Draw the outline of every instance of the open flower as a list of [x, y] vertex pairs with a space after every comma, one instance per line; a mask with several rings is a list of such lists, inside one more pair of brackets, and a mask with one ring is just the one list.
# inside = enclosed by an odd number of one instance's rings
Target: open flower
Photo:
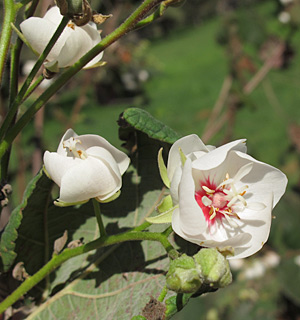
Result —
[[[91, 22], [81, 27], [76, 26], [73, 22], [70, 21], [51, 50], [47, 57], [45, 66], [46, 68], [54, 71], [58, 68], [63, 68], [71, 66], [97, 44], [101, 41], [100, 34], [97, 29], [96, 24]], [[49, 9], [43, 18], [35, 17], [31, 17], [20, 24], [21, 31], [33, 49], [37, 54], [41, 54], [56, 30], [63, 17], [60, 13], [59, 8], [56, 6]], [[103, 51], [85, 66], [85, 68], [91, 67], [98, 63], [103, 55]]]
[[216, 148], [209, 146], [205, 146], [198, 136], [191, 135], [178, 140], [172, 147], [169, 154], [167, 172], [171, 185], [170, 190], [175, 207], [172, 217], [172, 227], [178, 235], [189, 241], [205, 247], [223, 247], [230, 246], [234, 248], [234, 258], [241, 258], [249, 256], [260, 250], [268, 238], [269, 234], [272, 216], [271, 211], [284, 193], [287, 183], [287, 178], [280, 170], [259, 161], [246, 154], [246, 147], [245, 140], [238, 140]]
[[60, 188], [60, 196], [56, 204], [63, 206], [86, 202], [91, 198], [95, 198], [101, 202], [105, 202], [115, 198], [122, 185], [122, 175], [127, 170], [130, 161], [126, 154], [117, 149], [102, 137], [95, 135], [84, 135], [78, 136], [72, 129], [68, 129], [62, 138], [57, 150], [57, 152], [52, 152], [46, 151], [44, 155], [44, 162], [45, 168], [50, 177]]

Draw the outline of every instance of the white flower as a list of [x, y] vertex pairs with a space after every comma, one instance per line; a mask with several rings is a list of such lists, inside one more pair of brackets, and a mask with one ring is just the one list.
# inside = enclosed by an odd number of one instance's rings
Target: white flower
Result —
[[122, 183], [121, 177], [128, 167], [130, 161], [126, 154], [117, 149], [102, 137], [95, 135], [84, 135], [78, 136], [72, 129], [68, 129], [62, 138], [58, 147], [57, 152], [52, 152], [46, 151], [44, 155], [44, 162], [45, 168], [50, 177], [60, 188], [60, 195], [57, 205], [69, 205], [86, 202], [91, 198], [96, 198], [98, 201], [103, 202], [115, 197], [117, 192], [120, 190]]
[[279, 21], [284, 24], [286, 24], [290, 22], [291, 18], [291, 17], [290, 13], [286, 11], [282, 11], [278, 16]]
[[286, 5], [290, 4], [295, 0], [280, 0], [280, 1], [282, 5]]
[[[45, 66], [49, 69], [54, 68], [64, 68], [72, 65], [97, 44], [101, 41], [100, 33], [98, 31], [95, 23], [90, 23], [80, 28], [70, 21], [51, 50], [47, 57]], [[49, 9], [43, 18], [35, 17], [31, 17], [20, 24], [21, 31], [35, 52], [41, 54], [56, 30], [63, 17], [60, 13], [59, 8], [56, 6]], [[85, 68], [91, 67], [100, 61], [103, 55], [103, 51], [85, 66]]]
[[192, 135], [177, 140], [170, 150], [167, 169], [168, 177], [171, 182], [170, 191], [175, 207], [172, 217], [172, 226], [176, 234], [189, 241], [207, 247], [223, 247], [230, 246], [234, 248], [234, 256], [228, 258], [243, 258], [251, 255], [260, 250], [268, 238], [272, 217], [271, 212], [285, 191], [287, 183], [287, 178], [280, 170], [259, 161], [246, 154], [246, 147], [245, 140], [238, 140], [216, 148], [209, 146], [205, 146], [198, 136]]

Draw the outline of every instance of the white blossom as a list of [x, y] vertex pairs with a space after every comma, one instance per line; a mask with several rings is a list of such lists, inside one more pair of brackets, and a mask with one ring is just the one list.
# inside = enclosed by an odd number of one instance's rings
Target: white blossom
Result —
[[[97, 44], [101, 41], [101, 37], [95, 23], [91, 22], [81, 27], [76, 26], [73, 22], [70, 21], [51, 50], [46, 59], [45, 67], [49, 69], [54, 68], [63, 68], [71, 66]], [[49, 41], [55, 32], [63, 17], [60, 13], [58, 6], [55, 6], [49, 9], [43, 18], [35, 17], [31, 17], [20, 24], [21, 31], [33, 49], [37, 54], [41, 54], [43, 52]], [[100, 61], [103, 55], [102, 51], [83, 68], [91, 67]]]
[[126, 154], [114, 147], [106, 140], [102, 137], [90, 134], [78, 136], [72, 129], [68, 129], [62, 138], [58, 147], [57, 152], [52, 152], [46, 151], [44, 155], [44, 163], [46, 171], [51, 178], [60, 188], [60, 196], [56, 203], [59, 205], [71, 205], [88, 201], [91, 198], [96, 198], [99, 202], [104, 202], [114, 197], [121, 187], [122, 183], [122, 175], [127, 170], [130, 161]]
[[176, 141], [170, 150], [167, 167], [168, 177], [171, 182], [170, 190], [175, 207], [172, 217], [172, 227], [177, 234], [186, 240], [205, 247], [223, 247], [230, 246], [234, 248], [234, 258], [243, 258], [251, 255], [258, 251], [268, 239], [272, 216], [272, 210], [284, 193], [287, 183], [287, 178], [281, 171], [269, 165], [259, 161], [246, 154], [246, 145], [245, 140], [238, 140], [219, 147], [205, 146], [198, 136], [191, 135]]

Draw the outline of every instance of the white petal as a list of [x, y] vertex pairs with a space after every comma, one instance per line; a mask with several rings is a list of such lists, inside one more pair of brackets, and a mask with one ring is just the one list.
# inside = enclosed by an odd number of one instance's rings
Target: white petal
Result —
[[68, 27], [66, 28], [69, 29], [69, 33], [68, 37], [65, 42], [57, 59], [58, 61], [58, 66], [61, 68], [67, 67], [72, 65], [78, 60], [87, 52], [93, 47], [92, 39], [80, 28], [76, 26], [74, 30]]
[[[187, 159], [185, 164], [183, 170], [181, 181], [179, 187], [179, 219], [172, 221], [172, 225], [176, 228], [180, 228], [183, 232], [191, 236], [198, 235], [202, 233], [206, 228], [206, 221], [203, 212], [198, 204], [195, 199], [195, 188], [194, 181], [192, 176], [191, 167], [191, 160]], [[175, 226], [176, 222], [180, 224], [179, 226]]]
[[86, 150], [87, 155], [98, 159], [104, 162], [105, 162], [105, 164], [111, 168], [117, 176], [121, 176], [121, 174], [118, 166], [115, 160], [110, 152], [102, 147], [94, 146], [96, 147], [91, 147], [87, 149]]
[[[207, 239], [201, 240], [192, 239], [195, 240], [191, 242], [193, 242], [196, 240], [199, 245], [207, 247], [223, 247], [230, 246], [234, 248], [234, 250], [236, 250], [235, 248], [240, 248], [246, 246], [248, 246], [252, 238], [250, 234], [246, 233], [242, 233], [223, 241], [219, 241]], [[238, 258], [235, 253], [234, 258]]]
[[[31, 17], [20, 24], [20, 27], [22, 32], [34, 50], [40, 54], [43, 52], [46, 46], [51, 38], [55, 32], [58, 27], [50, 21], [35, 17]], [[66, 34], [64, 35], [62, 34], [52, 49], [47, 57], [47, 60], [50, 61], [56, 60], [66, 40]]]
[[194, 161], [193, 164], [193, 168], [200, 170], [210, 170], [219, 166], [224, 162], [229, 153], [233, 150], [237, 150], [244, 149], [245, 145], [245, 139], [240, 139], [242, 140], [237, 140], [217, 148], [204, 155], [200, 158]]
[[74, 129], [68, 129], [62, 137], [57, 150], [57, 153], [61, 155], [68, 156], [66, 155], [72, 156], [72, 154], [68, 152], [66, 148], [63, 147], [63, 142], [71, 138], [72, 137], [78, 137], [78, 135], [72, 130]]
[[59, 200], [66, 202], [77, 202], [92, 198], [99, 197], [99, 199], [103, 200], [109, 197], [120, 189], [121, 185], [121, 177], [116, 175], [105, 163], [92, 157], [89, 157], [78, 165], [69, 169], [62, 178], [61, 183], [60, 196]]
[[51, 22], [57, 26], [58, 26], [61, 21], [63, 17], [60, 13], [59, 7], [55, 6], [51, 8], [46, 12], [46, 13], [43, 18], [43, 19], [47, 20]]
[[63, 156], [55, 152], [51, 152], [47, 151], [44, 153], [44, 157], [43, 159], [45, 167], [51, 178], [58, 186], [61, 186], [61, 180], [68, 170], [73, 167], [76, 166], [84, 160], [77, 158]]
[[97, 29], [97, 27], [95, 23], [91, 22], [87, 24], [81, 27], [79, 27], [83, 30], [84, 30], [91, 40], [93, 44], [93, 46], [99, 43], [101, 40], [100, 32]]
[[243, 211], [239, 213], [241, 228], [242, 232], [248, 233], [252, 235], [252, 239], [249, 243], [248, 248], [238, 255], [243, 258], [251, 255], [260, 250], [268, 238], [270, 230], [272, 217], [273, 197], [272, 193], [267, 193], [269, 194], [265, 194], [265, 209], [259, 211], [255, 210], [251, 210], [246, 207]]
[[[82, 28], [88, 35], [92, 41], [92, 47], [93, 47], [101, 41], [101, 38], [100, 33], [97, 29], [97, 27], [95, 23], [90, 22], [90, 23], [82, 27]], [[101, 60], [103, 56], [103, 52], [102, 52], [95, 57], [86, 65], [85, 65], [84, 69], [87, 68], [89, 68], [100, 61]]]
[[[250, 156], [246, 154], [237, 151], [233, 151], [228, 158], [228, 162], [232, 164], [233, 167], [241, 167], [250, 162], [252, 162], [253, 166], [250, 174], [246, 175], [241, 181], [244, 185], [248, 185], [249, 187], [245, 196], [244, 196], [247, 202], [258, 202], [265, 203], [264, 199], [264, 195], [270, 193], [268, 192], [273, 192], [274, 196], [273, 205], [275, 206], [284, 193], [287, 185], [287, 179], [285, 175], [281, 171], [274, 167], [262, 162], [258, 161]], [[236, 185], [239, 187], [241, 186], [238, 184]]]
[[176, 204], [179, 202], [179, 197], [178, 192], [179, 184], [181, 180], [182, 173], [182, 169], [181, 166], [178, 166], [175, 171], [173, 175], [173, 176], [170, 187], [170, 193], [173, 200], [173, 203]]
[[192, 135], [186, 136], [176, 141], [172, 146], [169, 153], [168, 160], [167, 168], [168, 172], [168, 176], [170, 180], [171, 181], [176, 168], [181, 165], [181, 159], [179, 151], [180, 148], [182, 151], [186, 156], [193, 152], [201, 151], [205, 152], [209, 152], [205, 145], [202, 141], [197, 135], [193, 134]]
[[249, 203], [248, 202], [247, 207], [249, 210], [260, 211], [265, 209], [266, 207], [267, 206], [263, 203], [259, 202], [251, 202], [253, 203]]
[[123, 152], [119, 150], [109, 143], [107, 140], [100, 136], [96, 135], [89, 134], [87, 135], [82, 135], [77, 138], [82, 142], [82, 147], [86, 150], [91, 147], [94, 146], [98, 146], [103, 148], [109, 151], [112, 155], [119, 167], [119, 169], [122, 176], [125, 171], [126, 171], [129, 165], [130, 161], [129, 157]]

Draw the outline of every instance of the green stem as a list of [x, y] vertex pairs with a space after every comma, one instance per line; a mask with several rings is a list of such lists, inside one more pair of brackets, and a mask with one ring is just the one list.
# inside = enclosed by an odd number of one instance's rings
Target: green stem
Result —
[[24, 96], [22, 100], [22, 102], [26, 100], [34, 91], [41, 83], [44, 79], [44, 76], [42, 75], [40, 75], [32, 85], [33, 86], [29, 87]]
[[0, 145], [0, 159], [4, 153], [20, 131], [24, 128], [34, 115], [63, 85], [79, 71], [91, 60], [102, 51], [134, 28], [135, 25], [151, 10], [161, 2], [161, 0], [145, 0], [132, 14], [129, 18], [110, 34], [107, 36], [98, 44], [93, 48], [71, 67], [61, 74], [51, 86], [34, 102], [17, 122], [14, 127], [9, 130], [8, 131]]
[[16, 14], [15, 6], [13, 0], [4, 0], [4, 16], [0, 41], [0, 83], [2, 82], [2, 78], [5, 64], [10, 44], [10, 41], [12, 32], [11, 23], [14, 22]]
[[[18, 38], [15, 45], [12, 47], [11, 54], [11, 58], [10, 81], [10, 88], [9, 103], [10, 109], [12, 105], [13, 105], [17, 95], [18, 89], [18, 82], [20, 53], [22, 48], [23, 43], [20, 38]], [[0, 176], [2, 180], [7, 180], [7, 175], [10, 157], [11, 150], [11, 146], [4, 155], [1, 163]], [[25, 12], [25, 17], [27, 18], [33, 15], [34, 12], [38, 3], [38, 0], [33, 0], [31, 5]], [[27, 91], [24, 96], [22, 101], [28, 98], [32, 92], [33, 92], [43, 79], [43, 76], [42, 79], [38, 78], [38, 79]], [[11, 127], [15, 122], [17, 112], [16, 112], [11, 121]], [[20, 3], [16, 3], [16, 10], [20, 9], [23, 6], [19, 6]], [[31, 0], [26, 2], [32, 1]]]
[[39, 58], [36, 62], [33, 68], [24, 83], [19, 93], [11, 106], [7, 115], [0, 129], [0, 139], [2, 139], [5, 133], [8, 129], [11, 124], [21, 102], [35, 76], [42, 65], [45, 59], [48, 55], [52, 48], [63, 31], [69, 20], [70, 19], [64, 16], [57, 29]]
[[[69, 259], [88, 252], [97, 249], [128, 241], [139, 241], [143, 240], [156, 241], [160, 242], [169, 254], [174, 249], [166, 237], [163, 233], [136, 231], [132, 230], [120, 234], [108, 236], [104, 236], [84, 245], [74, 248], [70, 249], [68, 248], [58, 255], [54, 254], [51, 260], [45, 265], [36, 273], [32, 276], [28, 277], [17, 289], [0, 304], [0, 314], [3, 312], [23, 295], [26, 293], [49, 274], [63, 263]], [[148, 225], [142, 224], [146, 227]]]
[[[17, 39], [16, 44], [12, 46], [11, 53], [10, 74], [10, 78], [9, 99], [9, 104], [10, 106], [14, 103], [12, 102], [14, 101], [18, 91], [19, 69], [20, 54], [22, 46], [22, 41], [19, 39]], [[0, 176], [2, 180], [6, 180], [11, 150], [11, 148], [9, 148], [5, 154], [1, 162], [1, 169]], [[15, 123], [16, 115], [15, 115], [12, 121], [14, 123]]]
[[161, 293], [157, 299], [159, 302], [163, 302], [163, 301], [167, 294], [168, 290], [166, 286], [164, 286]]
[[144, 27], [151, 23], [162, 16], [164, 13], [167, 7], [164, 0], [159, 6], [155, 11], [155, 12], [150, 15], [144, 19], [138, 22], [134, 28], [134, 30]]
[[95, 214], [97, 221], [99, 227], [100, 237], [101, 238], [107, 235], [106, 232], [102, 219], [100, 208], [99, 202], [95, 199], [93, 198], [92, 200]]

